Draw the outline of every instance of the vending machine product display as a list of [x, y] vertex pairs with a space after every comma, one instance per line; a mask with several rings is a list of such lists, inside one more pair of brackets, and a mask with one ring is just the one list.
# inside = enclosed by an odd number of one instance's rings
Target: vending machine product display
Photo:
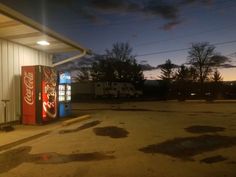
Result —
[[59, 107], [59, 117], [63, 117], [68, 116], [71, 114], [71, 74], [68, 72], [62, 72], [64, 73], [59, 73], [59, 80], [58, 91], [59, 97], [58, 95]]
[[58, 109], [57, 96], [57, 73], [55, 69], [51, 67], [45, 66], [37, 65], [35, 66], [22, 66], [21, 74], [22, 74], [21, 81], [22, 79], [22, 120], [23, 124], [41, 124], [53, 120], [57, 118]]

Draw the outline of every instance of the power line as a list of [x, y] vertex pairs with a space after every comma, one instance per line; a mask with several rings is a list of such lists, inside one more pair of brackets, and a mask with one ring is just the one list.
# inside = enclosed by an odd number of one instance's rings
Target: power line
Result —
[[176, 52], [183, 51], [190, 49], [191, 48], [181, 48], [183, 49], [179, 49], [169, 50], [156, 52], [143, 54], [137, 55], [136, 54], [137, 57], [144, 56], [156, 55], [166, 53], [172, 53]]
[[218, 28], [214, 28], [207, 30], [195, 33], [189, 34], [190, 35], [183, 34], [185, 35], [179, 35], [175, 37], [170, 39], [166, 39], [155, 41], [143, 43], [136, 45], [134, 46], [144, 46], [144, 45], [146, 46], [154, 44], [166, 42], [175, 40], [181, 38], [181, 39], [184, 38], [195, 36], [207, 33], [210, 33], [223, 30], [228, 29], [234, 27], [236, 27], [236, 24], [231, 25], [226, 27]]
[[[146, 56], [157, 55], [165, 53], [173, 53], [177, 52], [184, 51], [191, 49], [190, 47], [186, 48], [176, 49], [171, 50], [161, 51], [150, 53], [143, 54], [137, 55], [136, 55], [137, 57]], [[236, 43], [236, 40], [231, 40], [233, 41], [228, 41], [215, 43], [211, 44], [217, 46], [222, 45]]]

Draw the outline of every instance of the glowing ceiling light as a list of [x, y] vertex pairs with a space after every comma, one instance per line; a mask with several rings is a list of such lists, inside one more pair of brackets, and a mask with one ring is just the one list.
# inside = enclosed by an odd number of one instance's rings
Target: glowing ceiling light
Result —
[[51, 44], [47, 41], [43, 40], [41, 41], [37, 41], [37, 44], [44, 46], [47, 46]]

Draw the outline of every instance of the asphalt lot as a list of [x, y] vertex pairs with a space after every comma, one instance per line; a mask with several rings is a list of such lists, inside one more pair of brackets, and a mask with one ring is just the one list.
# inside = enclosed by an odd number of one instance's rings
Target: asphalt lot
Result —
[[236, 165], [236, 102], [224, 102], [210, 103], [194, 101], [195, 102], [180, 102], [170, 101], [168, 102], [146, 102], [102, 103], [81, 103], [73, 104], [73, 112], [79, 114], [91, 114], [91, 119], [62, 128], [56, 130], [45, 136], [15, 147], [5, 151], [0, 154], [0, 176], [9, 177], [47, 176], [56, 177], [109, 177], [113, 176], [118, 177], [142, 177], [146, 176], [151, 177], [235, 177], [236, 173], [235, 169]]

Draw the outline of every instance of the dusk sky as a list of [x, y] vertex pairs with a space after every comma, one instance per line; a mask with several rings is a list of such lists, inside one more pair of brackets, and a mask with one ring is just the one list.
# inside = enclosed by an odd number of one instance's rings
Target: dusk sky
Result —
[[[103, 54], [105, 49], [110, 49], [113, 43], [118, 42], [128, 42], [133, 49], [133, 54], [137, 56], [136, 59], [140, 62], [144, 61], [153, 66], [156, 66], [165, 62], [165, 60], [170, 59], [176, 64], [182, 64], [186, 62], [189, 48], [193, 42], [209, 42], [216, 45], [216, 51], [228, 57], [232, 60], [231, 65], [236, 65], [236, 0], [76, 0], [0, 0], [2, 2], [43, 24], [77, 42], [83, 46], [91, 49], [94, 53]], [[223, 76], [224, 80], [236, 80], [236, 67], [229, 68], [220, 70]], [[152, 72], [150, 77], [156, 77], [156, 73]]]

